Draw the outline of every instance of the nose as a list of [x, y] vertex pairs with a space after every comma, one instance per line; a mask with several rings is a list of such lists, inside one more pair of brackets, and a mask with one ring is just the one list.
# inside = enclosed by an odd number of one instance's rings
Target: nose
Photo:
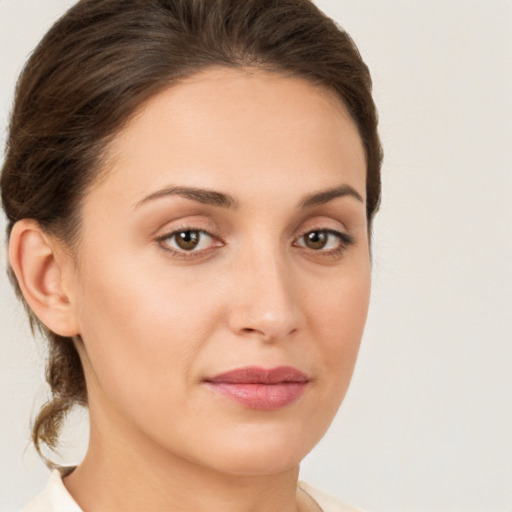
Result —
[[231, 331], [240, 336], [256, 338], [266, 342], [274, 342], [285, 339], [300, 330], [305, 320], [300, 305], [299, 296], [291, 265], [278, 255], [269, 251], [265, 254], [259, 253], [239, 264], [238, 271], [234, 273], [232, 302], [229, 309], [229, 324]]

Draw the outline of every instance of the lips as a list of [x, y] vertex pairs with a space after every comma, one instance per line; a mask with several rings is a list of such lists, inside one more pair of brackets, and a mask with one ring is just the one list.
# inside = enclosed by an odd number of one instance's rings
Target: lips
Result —
[[210, 389], [224, 397], [232, 400], [247, 408], [258, 410], [265, 410], [270, 411], [280, 409], [297, 401], [306, 389], [310, 381], [307, 375], [292, 367], [279, 367], [268, 369], [257, 367], [246, 367], [226, 372], [204, 380]]

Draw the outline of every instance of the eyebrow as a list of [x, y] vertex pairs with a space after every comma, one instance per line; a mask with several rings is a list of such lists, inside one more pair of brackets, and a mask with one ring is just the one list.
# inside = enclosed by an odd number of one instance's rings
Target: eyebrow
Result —
[[[239, 207], [239, 202], [232, 196], [226, 193], [193, 187], [171, 186], [158, 191], [151, 194], [140, 201], [134, 206], [136, 208], [150, 201], [168, 196], [177, 195], [204, 204], [231, 209], [235, 209]], [[348, 183], [340, 186], [311, 194], [304, 197], [299, 203], [299, 207], [303, 209], [327, 203], [336, 198], [347, 196], [353, 197], [364, 204], [364, 200], [360, 194], [352, 187]]]
[[140, 201], [136, 204], [135, 208], [149, 201], [171, 195], [177, 195], [204, 204], [233, 209], [237, 208], [239, 204], [235, 198], [228, 194], [211, 190], [192, 187], [171, 186], [151, 194]]
[[349, 196], [354, 198], [364, 204], [364, 199], [354, 188], [347, 184], [343, 185], [308, 195], [300, 202], [300, 208], [306, 208], [323, 204], [340, 197]]

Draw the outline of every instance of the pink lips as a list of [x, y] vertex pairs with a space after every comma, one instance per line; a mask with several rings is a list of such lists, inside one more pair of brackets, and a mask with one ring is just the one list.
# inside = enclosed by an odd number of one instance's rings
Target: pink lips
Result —
[[248, 408], [259, 410], [277, 410], [296, 401], [304, 392], [309, 382], [308, 376], [293, 367], [278, 367], [270, 369], [255, 367], [246, 367], [227, 372], [205, 380], [206, 384], [215, 391], [239, 403]]

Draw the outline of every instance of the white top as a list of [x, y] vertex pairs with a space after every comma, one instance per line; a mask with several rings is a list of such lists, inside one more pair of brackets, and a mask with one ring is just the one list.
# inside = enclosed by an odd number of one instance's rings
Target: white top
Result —
[[[27, 505], [21, 512], [83, 512], [71, 496], [63, 484], [61, 475], [58, 470], [53, 470], [50, 476], [46, 489]], [[323, 512], [361, 512], [356, 509], [339, 501], [336, 499], [314, 488], [303, 482], [299, 482], [299, 488], [308, 494], [319, 506]]]

